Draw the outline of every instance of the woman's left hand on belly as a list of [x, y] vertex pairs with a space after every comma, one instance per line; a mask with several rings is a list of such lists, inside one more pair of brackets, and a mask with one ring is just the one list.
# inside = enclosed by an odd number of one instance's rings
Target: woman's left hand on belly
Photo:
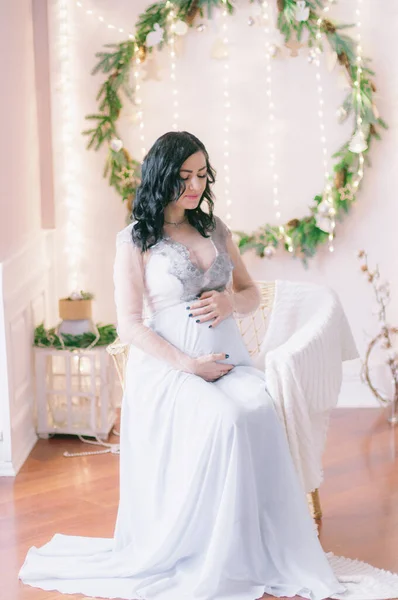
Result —
[[190, 310], [190, 317], [200, 324], [209, 321], [213, 321], [209, 327], [215, 327], [223, 320], [230, 316], [233, 312], [233, 306], [229, 295], [224, 291], [220, 292], [215, 290], [209, 290], [201, 294], [198, 300], [191, 302], [187, 308]]

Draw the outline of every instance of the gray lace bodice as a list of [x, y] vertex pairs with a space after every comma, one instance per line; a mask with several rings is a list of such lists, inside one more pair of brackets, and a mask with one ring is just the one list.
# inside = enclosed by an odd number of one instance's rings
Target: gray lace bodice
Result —
[[182, 293], [180, 297], [180, 301], [188, 301], [193, 299], [203, 291], [214, 290], [220, 291], [224, 290], [230, 278], [230, 275], [233, 269], [233, 265], [225, 246], [212, 231], [211, 238], [218, 252], [209, 268], [204, 270], [192, 262], [188, 248], [184, 245], [166, 235], [159, 243], [152, 247], [151, 252], [163, 255], [168, 256], [170, 261], [169, 270], [169, 274], [178, 278], [182, 285]]
[[[145, 305], [150, 307], [144, 311], [148, 314], [168, 306], [181, 302], [191, 301], [205, 291], [212, 290], [223, 291], [230, 280], [234, 265], [227, 251], [226, 240], [229, 230], [219, 217], [215, 216], [216, 224], [215, 230], [209, 233], [209, 243], [213, 244], [216, 254], [213, 261], [207, 269], [203, 269], [192, 261], [188, 247], [181, 242], [172, 238], [167, 234], [152, 247], [148, 251], [145, 263]], [[124, 242], [132, 243], [131, 232], [134, 222], [119, 233], [117, 243]]]

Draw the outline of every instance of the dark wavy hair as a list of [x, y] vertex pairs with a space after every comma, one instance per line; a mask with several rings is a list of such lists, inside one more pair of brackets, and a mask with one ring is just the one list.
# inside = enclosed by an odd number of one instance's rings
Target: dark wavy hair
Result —
[[[164, 222], [164, 209], [171, 202], [179, 198], [186, 188], [185, 183], [180, 176], [181, 167], [188, 157], [199, 151], [203, 152], [206, 160], [207, 170], [207, 183], [199, 203], [195, 209], [186, 209], [185, 213], [189, 223], [197, 229], [203, 237], [210, 237], [206, 234], [215, 229], [215, 220], [213, 216], [214, 197], [210, 187], [215, 181], [215, 171], [210, 164], [208, 153], [203, 143], [191, 133], [183, 131], [181, 132], [168, 132], [157, 139], [144, 158], [142, 165], [141, 183], [137, 190], [132, 210], [132, 220], [137, 221], [132, 228], [132, 236], [133, 242], [145, 251], [161, 239]], [[200, 206], [205, 200], [208, 205], [209, 213], [204, 212]]]

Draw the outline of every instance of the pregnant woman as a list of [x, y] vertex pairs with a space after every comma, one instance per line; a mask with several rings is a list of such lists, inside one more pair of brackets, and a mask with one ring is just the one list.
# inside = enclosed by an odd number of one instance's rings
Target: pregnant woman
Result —
[[[322, 600], [345, 592], [345, 588], [336, 578], [317, 537], [304, 492], [294, 469], [285, 434], [265, 385], [265, 375], [253, 365], [233, 316], [249, 314], [259, 306], [260, 294], [244, 264], [228, 227], [213, 212], [211, 185], [215, 178], [205, 146], [189, 132], [170, 132], [158, 139], [143, 160], [142, 178], [133, 209], [134, 222], [117, 235], [114, 281], [119, 337], [130, 346], [121, 416], [120, 501], [113, 539], [55, 535], [45, 547], [30, 549], [19, 575], [24, 582], [37, 587], [106, 598], [157, 600], [253, 600], [270, 596]], [[144, 298], [150, 310], [148, 317], [143, 317]], [[205, 202], [209, 211], [201, 210]]]

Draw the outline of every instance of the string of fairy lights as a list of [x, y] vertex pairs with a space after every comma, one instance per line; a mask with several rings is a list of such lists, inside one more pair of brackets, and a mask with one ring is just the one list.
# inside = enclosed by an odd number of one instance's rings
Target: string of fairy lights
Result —
[[[356, 81], [353, 83], [356, 88], [356, 115], [357, 131], [361, 131], [362, 122], [361, 113], [361, 97], [360, 90], [362, 70], [362, 62], [361, 29], [362, 28], [361, 13], [362, 0], [357, 0], [356, 11], [357, 40], [356, 53], [356, 60], [357, 66]], [[354, 187], [357, 188], [363, 176], [363, 171], [364, 157], [362, 151], [359, 154], [359, 168], [357, 172], [357, 176], [353, 183]]]
[[[71, 289], [78, 289], [80, 276], [81, 246], [78, 241], [81, 236], [78, 206], [79, 198], [76, 181], [76, 166], [73, 157], [73, 102], [71, 102], [71, 83], [73, 76], [70, 59], [71, 53], [70, 43], [71, 32], [70, 3], [66, 0], [58, 0], [59, 33], [58, 37], [59, 81], [60, 101], [62, 105], [63, 117], [61, 125], [64, 153], [63, 179], [65, 183], [64, 193], [67, 210], [67, 238], [66, 249]], [[266, 74], [265, 81], [268, 127], [267, 152], [269, 169], [271, 178], [272, 200], [280, 235], [287, 245], [289, 252], [294, 252], [293, 242], [283, 226], [283, 216], [280, 199], [279, 181], [275, 145], [275, 102], [272, 81], [272, 65], [275, 53], [270, 34], [272, 25], [270, 0], [259, 0], [265, 44]], [[330, 220], [329, 241], [329, 252], [335, 251], [333, 244], [336, 224], [334, 218], [336, 212], [333, 204], [332, 183], [328, 158], [328, 150], [324, 117], [324, 93], [322, 83], [320, 56], [322, 52], [322, 24], [335, 0], [327, 0], [317, 21], [314, 63], [317, 88], [319, 125], [325, 183], [324, 192], [324, 199], [329, 205], [328, 216]], [[226, 205], [226, 219], [230, 226], [232, 219], [232, 210], [230, 160], [230, 129], [232, 117], [230, 90], [230, 66], [228, 60], [223, 60], [222, 90], [223, 104], [223, 193]], [[179, 105], [180, 101], [177, 77], [176, 42], [177, 28], [181, 23], [178, 19], [178, 12], [173, 4], [172, 0], [168, 0], [169, 11], [167, 20], [172, 102], [172, 130], [179, 130]], [[142, 95], [142, 86], [144, 79], [144, 62], [136, 45], [133, 69], [134, 87], [134, 101], [137, 108], [136, 117], [139, 131], [140, 149], [142, 159], [146, 154], [144, 113]], [[357, 90], [355, 95], [356, 125], [357, 132], [361, 132], [362, 121], [361, 114], [361, 95], [360, 91], [362, 68], [361, 25], [361, 10], [362, 0], [356, 0], [356, 22], [357, 30], [356, 61], [358, 66], [354, 85]], [[134, 34], [104, 17], [98, 10], [88, 7], [87, 3], [76, 1], [76, 6], [89, 17], [100, 22], [105, 27], [128, 35], [129, 39], [134, 39]], [[226, 58], [229, 50], [227, 0], [222, 0], [221, 17], [222, 41]], [[364, 153], [358, 152], [359, 164], [353, 186], [357, 188], [363, 176]]]
[[329, 251], [334, 252], [334, 247], [333, 243], [336, 223], [334, 217], [336, 213], [333, 200], [331, 176], [330, 176], [328, 156], [328, 148], [326, 136], [324, 117], [324, 104], [325, 104], [321, 79], [320, 58], [322, 51], [322, 36], [321, 29], [323, 21], [329, 11], [331, 2], [334, 0], [329, 0], [329, 4], [327, 4], [323, 7], [321, 15], [317, 22], [315, 57], [315, 74], [317, 86], [318, 102], [318, 112], [320, 131], [320, 141], [322, 150], [325, 182], [324, 199], [329, 218], [330, 227], [329, 232]]
[[144, 112], [142, 104], [141, 90], [141, 86], [143, 78], [143, 62], [139, 55], [138, 45], [135, 43], [134, 64], [133, 72], [134, 82], [134, 101], [138, 108], [137, 114], [136, 112], [139, 131], [140, 147], [141, 156], [142, 158], [146, 155], [145, 138], [145, 131]]
[[59, 0], [55, 8], [55, 14], [57, 29], [55, 44], [57, 61], [56, 78], [54, 82], [54, 92], [57, 96], [57, 105], [62, 113], [62, 117], [58, 124], [62, 153], [55, 155], [61, 175], [59, 179], [59, 201], [65, 215], [63, 232], [65, 237], [64, 252], [67, 269], [67, 284], [69, 290], [80, 289], [83, 250], [82, 217], [81, 206], [82, 196], [79, 184], [79, 166], [76, 156], [74, 145], [74, 132], [76, 128], [77, 114], [75, 98], [74, 75], [71, 44], [72, 30], [70, 11], [71, 7], [68, 0]]
[[[138, 49], [138, 45], [135, 45], [135, 56], [133, 68], [134, 88], [134, 101], [138, 109], [135, 115], [139, 130], [140, 152], [142, 159], [146, 154], [144, 113], [141, 93], [144, 76], [143, 63], [139, 55]], [[109, 21], [97, 10], [91, 8], [87, 8], [87, 5], [80, 1], [76, 1], [76, 6], [84, 12], [89, 17], [100, 22], [108, 29], [115, 30], [121, 33], [128, 33], [128, 38], [134, 40], [134, 34], [131, 32], [127, 32], [125, 28], [120, 27]]]
[[[289, 252], [293, 252], [292, 240], [287, 234], [283, 225], [281, 225], [282, 217], [279, 195], [279, 177], [276, 166], [275, 143], [275, 105], [273, 96], [272, 79], [272, 65], [274, 53], [270, 37], [271, 19], [269, 0], [263, 0], [261, 4], [261, 13], [265, 43], [266, 73], [266, 93], [268, 124], [268, 143], [268, 164], [271, 176], [272, 196], [276, 222], [279, 227], [279, 233], [285, 239]], [[268, 256], [275, 251], [272, 246], [265, 250]]]
[[172, 91], [172, 109], [173, 113], [172, 118], [172, 129], [177, 131], [179, 127], [178, 125], [179, 115], [178, 108], [179, 110], [179, 93], [177, 85], [177, 74], [176, 51], [176, 34], [177, 12], [172, 2], [168, 1], [165, 7], [171, 7], [167, 17], [168, 23], [168, 32], [170, 60], [170, 75]]
[[[232, 215], [232, 202], [230, 190], [230, 135], [231, 113], [230, 87], [229, 68], [229, 63], [227, 59], [223, 63], [224, 72], [222, 81], [224, 117], [223, 121], [223, 148], [224, 188], [223, 192], [227, 209], [226, 216], [226, 221], [231, 225]], [[227, 0], [222, 0], [223, 4], [222, 11], [222, 40], [226, 57], [228, 57], [228, 48], [229, 44], [228, 31], [228, 23]]]
[[[124, 28], [116, 26], [105, 19], [102, 14], [100, 14], [95, 10], [91, 8], [86, 8], [84, 4], [80, 1], [76, 1], [77, 7], [83, 10], [87, 16], [92, 17], [102, 23], [109, 29], [114, 29], [121, 33], [125, 33], [126, 31]], [[131, 39], [134, 39], [134, 35], [132, 33], [128, 33], [128, 37]]]

